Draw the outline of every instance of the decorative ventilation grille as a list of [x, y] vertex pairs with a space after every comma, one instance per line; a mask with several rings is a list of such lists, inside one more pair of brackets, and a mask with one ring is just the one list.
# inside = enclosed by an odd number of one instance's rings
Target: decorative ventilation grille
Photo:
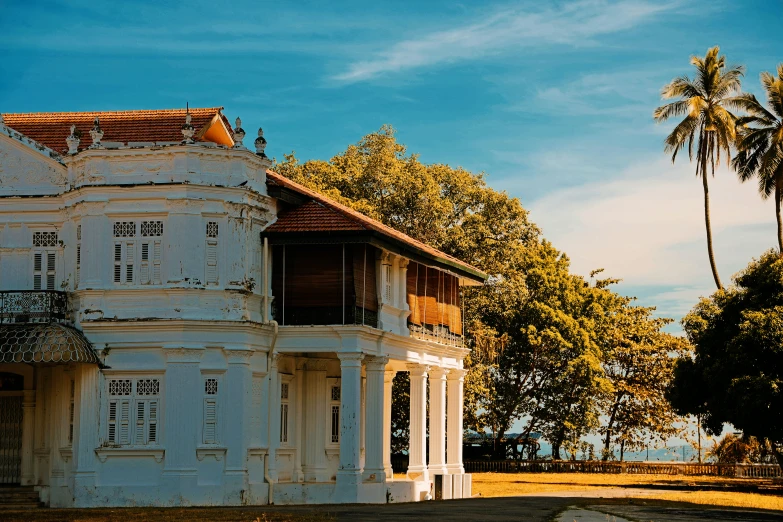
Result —
[[340, 386], [332, 386], [331, 389], [331, 400], [334, 401], [340, 401], [341, 398], [340, 393]]
[[33, 232], [33, 247], [54, 247], [58, 246], [58, 236], [57, 232]]
[[287, 383], [281, 383], [281, 399], [286, 400], [289, 398], [289, 384]]
[[142, 379], [137, 381], [137, 395], [158, 395], [160, 388], [160, 383], [158, 379]]
[[205, 382], [205, 393], [208, 395], [217, 395], [218, 391], [218, 383], [217, 379], [213, 378], [208, 378]]
[[141, 226], [141, 233], [142, 237], [158, 237], [163, 235], [163, 221], [142, 221]]
[[207, 223], [206, 228], [206, 234], [208, 238], [217, 238], [218, 236], [218, 223], [216, 222], [211, 221]]
[[114, 396], [127, 396], [131, 395], [132, 391], [132, 381], [129, 379], [113, 379], [109, 381], [109, 395]]
[[136, 222], [114, 222], [114, 237], [135, 237], [136, 231]]

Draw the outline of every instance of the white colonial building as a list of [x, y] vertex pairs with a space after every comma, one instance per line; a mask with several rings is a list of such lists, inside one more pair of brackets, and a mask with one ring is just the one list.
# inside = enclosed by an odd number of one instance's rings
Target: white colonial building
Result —
[[[223, 505], [358, 502], [380, 503], [470, 496], [471, 484], [462, 464], [463, 357], [459, 285], [480, 284], [485, 276], [476, 269], [271, 172], [260, 128], [253, 152], [245, 147], [239, 120], [233, 130], [219, 108], [181, 110], [78, 113], [3, 114], [0, 120], [0, 483], [32, 487], [49, 506]], [[390, 456], [392, 380], [396, 372], [410, 372], [410, 460], [405, 479], [393, 477]]]

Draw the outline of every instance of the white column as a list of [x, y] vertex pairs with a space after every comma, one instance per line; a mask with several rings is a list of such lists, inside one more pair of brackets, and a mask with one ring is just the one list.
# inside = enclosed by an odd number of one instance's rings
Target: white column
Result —
[[33, 455], [33, 448], [35, 437], [36, 390], [24, 390], [23, 394], [23, 413], [22, 436], [21, 459], [21, 485], [33, 485], [35, 481], [35, 475]]
[[341, 365], [341, 397], [340, 420], [340, 446], [339, 467], [337, 473], [337, 486], [357, 484], [361, 482], [360, 451], [361, 384], [361, 373], [363, 354], [355, 352], [338, 353]]
[[448, 403], [447, 432], [447, 467], [450, 474], [460, 474], [464, 473], [464, 469], [462, 460], [463, 440], [463, 390], [465, 370], [459, 369], [451, 369], [448, 374]]
[[430, 379], [430, 412], [429, 435], [429, 469], [430, 473], [439, 474], [447, 474], [445, 450], [446, 434], [446, 372], [443, 368], [437, 367], [431, 370], [429, 375]]
[[269, 436], [268, 473], [272, 480], [277, 481], [277, 450], [280, 445], [280, 420], [281, 400], [280, 396], [281, 390], [279, 383], [278, 366], [279, 355], [277, 354], [272, 356], [268, 374], [269, 382], [269, 409], [270, 413], [269, 426], [270, 434]]
[[303, 382], [304, 378], [303, 365], [297, 358], [295, 366], [296, 370], [293, 386], [294, 392], [294, 412], [295, 424], [294, 428], [295, 444], [296, 447], [293, 474], [293, 482], [302, 482], [304, 477], [302, 469], [303, 456], [302, 437], [303, 433], [302, 429], [303, 417]]
[[251, 407], [252, 403], [252, 374], [250, 363], [254, 351], [246, 349], [223, 348], [227, 362], [227, 369], [224, 381], [227, 394], [223, 396], [226, 407], [223, 417], [227, 428], [219, 435], [227, 448], [225, 461], [224, 496], [225, 501], [233, 503], [241, 502], [243, 492], [248, 490], [248, 478], [247, 449], [250, 444], [251, 437], [252, 415]]
[[393, 471], [391, 463], [391, 427], [392, 399], [393, 381], [396, 374], [396, 370], [386, 370], [384, 374], [383, 416], [383, 462], [384, 470], [387, 481], [393, 481]]
[[365, 451], [366, 451], [365, 467], [363, 475], [365, 482], [384, 482], [386, 478], [385, 465], [385, 398], [385, 369], [389, 357], [368, 357], [366, 361], [366, 429]]
[[303, 452], [303, 464], [302, 468], [305, 482], [328, 481], [325, 450], [327, 415], [326, 362], [322, 360], [306, 360], [304, 370], [303, 397], [304, 401]]
[[[181, 347], [164, 349], [167, 363], [164, 383], [165, 391], [163, 404], [164, 408], [163, 418], [166, 443], [165, 461], [163, 473], [164, 479], [175, 489], [197, 486], [196, 447], [202, 443], [202, 428], [200, 421], [203, 408], [204, 383], [200, 370], [200, 360], [205, 350], [201, 348], [188, 348]], [[220, 384], [227, 388], [228, 382]]]
[[74, 457], [75, 466], [74, 487], [75, 504], [79, 506], [80, 497], [92, 497], [95, 485], [96, 461], [95, 449], [99, 446], [99, 432], [100, 426], [99, 419], [100, 411], [99, 388], [102, 384], [98, 367], [91, 364], [79, 364], [76, 371], [76, 383], [77, 391], [76, 395], [78, 418], [78, 438], [74, 442], [74, 449], [76, 453]]
[[417, 364], [408, 364], [410, 375], [410, 417], [409, 440], [409, 464], [407, 474], [409, 479], [428, 481], [429, 477], [426, 461], [426, 432], [427, 410], [427, 382], [429, 366]]

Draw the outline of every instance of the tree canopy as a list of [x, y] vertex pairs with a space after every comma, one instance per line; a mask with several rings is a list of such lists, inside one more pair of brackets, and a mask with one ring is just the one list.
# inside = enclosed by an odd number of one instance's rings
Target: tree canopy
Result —
[[746, 435], [769, 441], [777, 459], [783, 465], [783, 350], [783, 258], [771, 250], [752, 263], [734, 278], [734, 285], [701, 300], [683, 320], [684, 329], [695, 348], [694, 357], [680, 359], [676, 365], [674, 382], [669, 397], [677, 413], [700, 415], [705, 429], [710, 433], [721, 433], [724, 423], [730, 423]]

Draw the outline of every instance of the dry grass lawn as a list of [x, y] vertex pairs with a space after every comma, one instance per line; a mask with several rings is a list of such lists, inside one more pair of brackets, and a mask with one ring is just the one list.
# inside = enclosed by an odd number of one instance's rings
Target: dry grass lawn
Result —
[[[473, 493], [488, 497], [527, 495], [558, 492], [607, 491], [621, 487], [626, 488], [638, 486], [665, 485], [669, 486], [676, 485], [690, 486], [768, 484], [771, 480], [757, 479], [740, 479], [700, 476], [663, 475], [554, 473], [474, 473], [473, 478]], [[630, 497], [676, 501], [719, 506], [783, 510], [783, 496], [768, 494], [714, 491], [678, 491], [645, 489], [644, 493], [639, 495], [631, 494]]]

